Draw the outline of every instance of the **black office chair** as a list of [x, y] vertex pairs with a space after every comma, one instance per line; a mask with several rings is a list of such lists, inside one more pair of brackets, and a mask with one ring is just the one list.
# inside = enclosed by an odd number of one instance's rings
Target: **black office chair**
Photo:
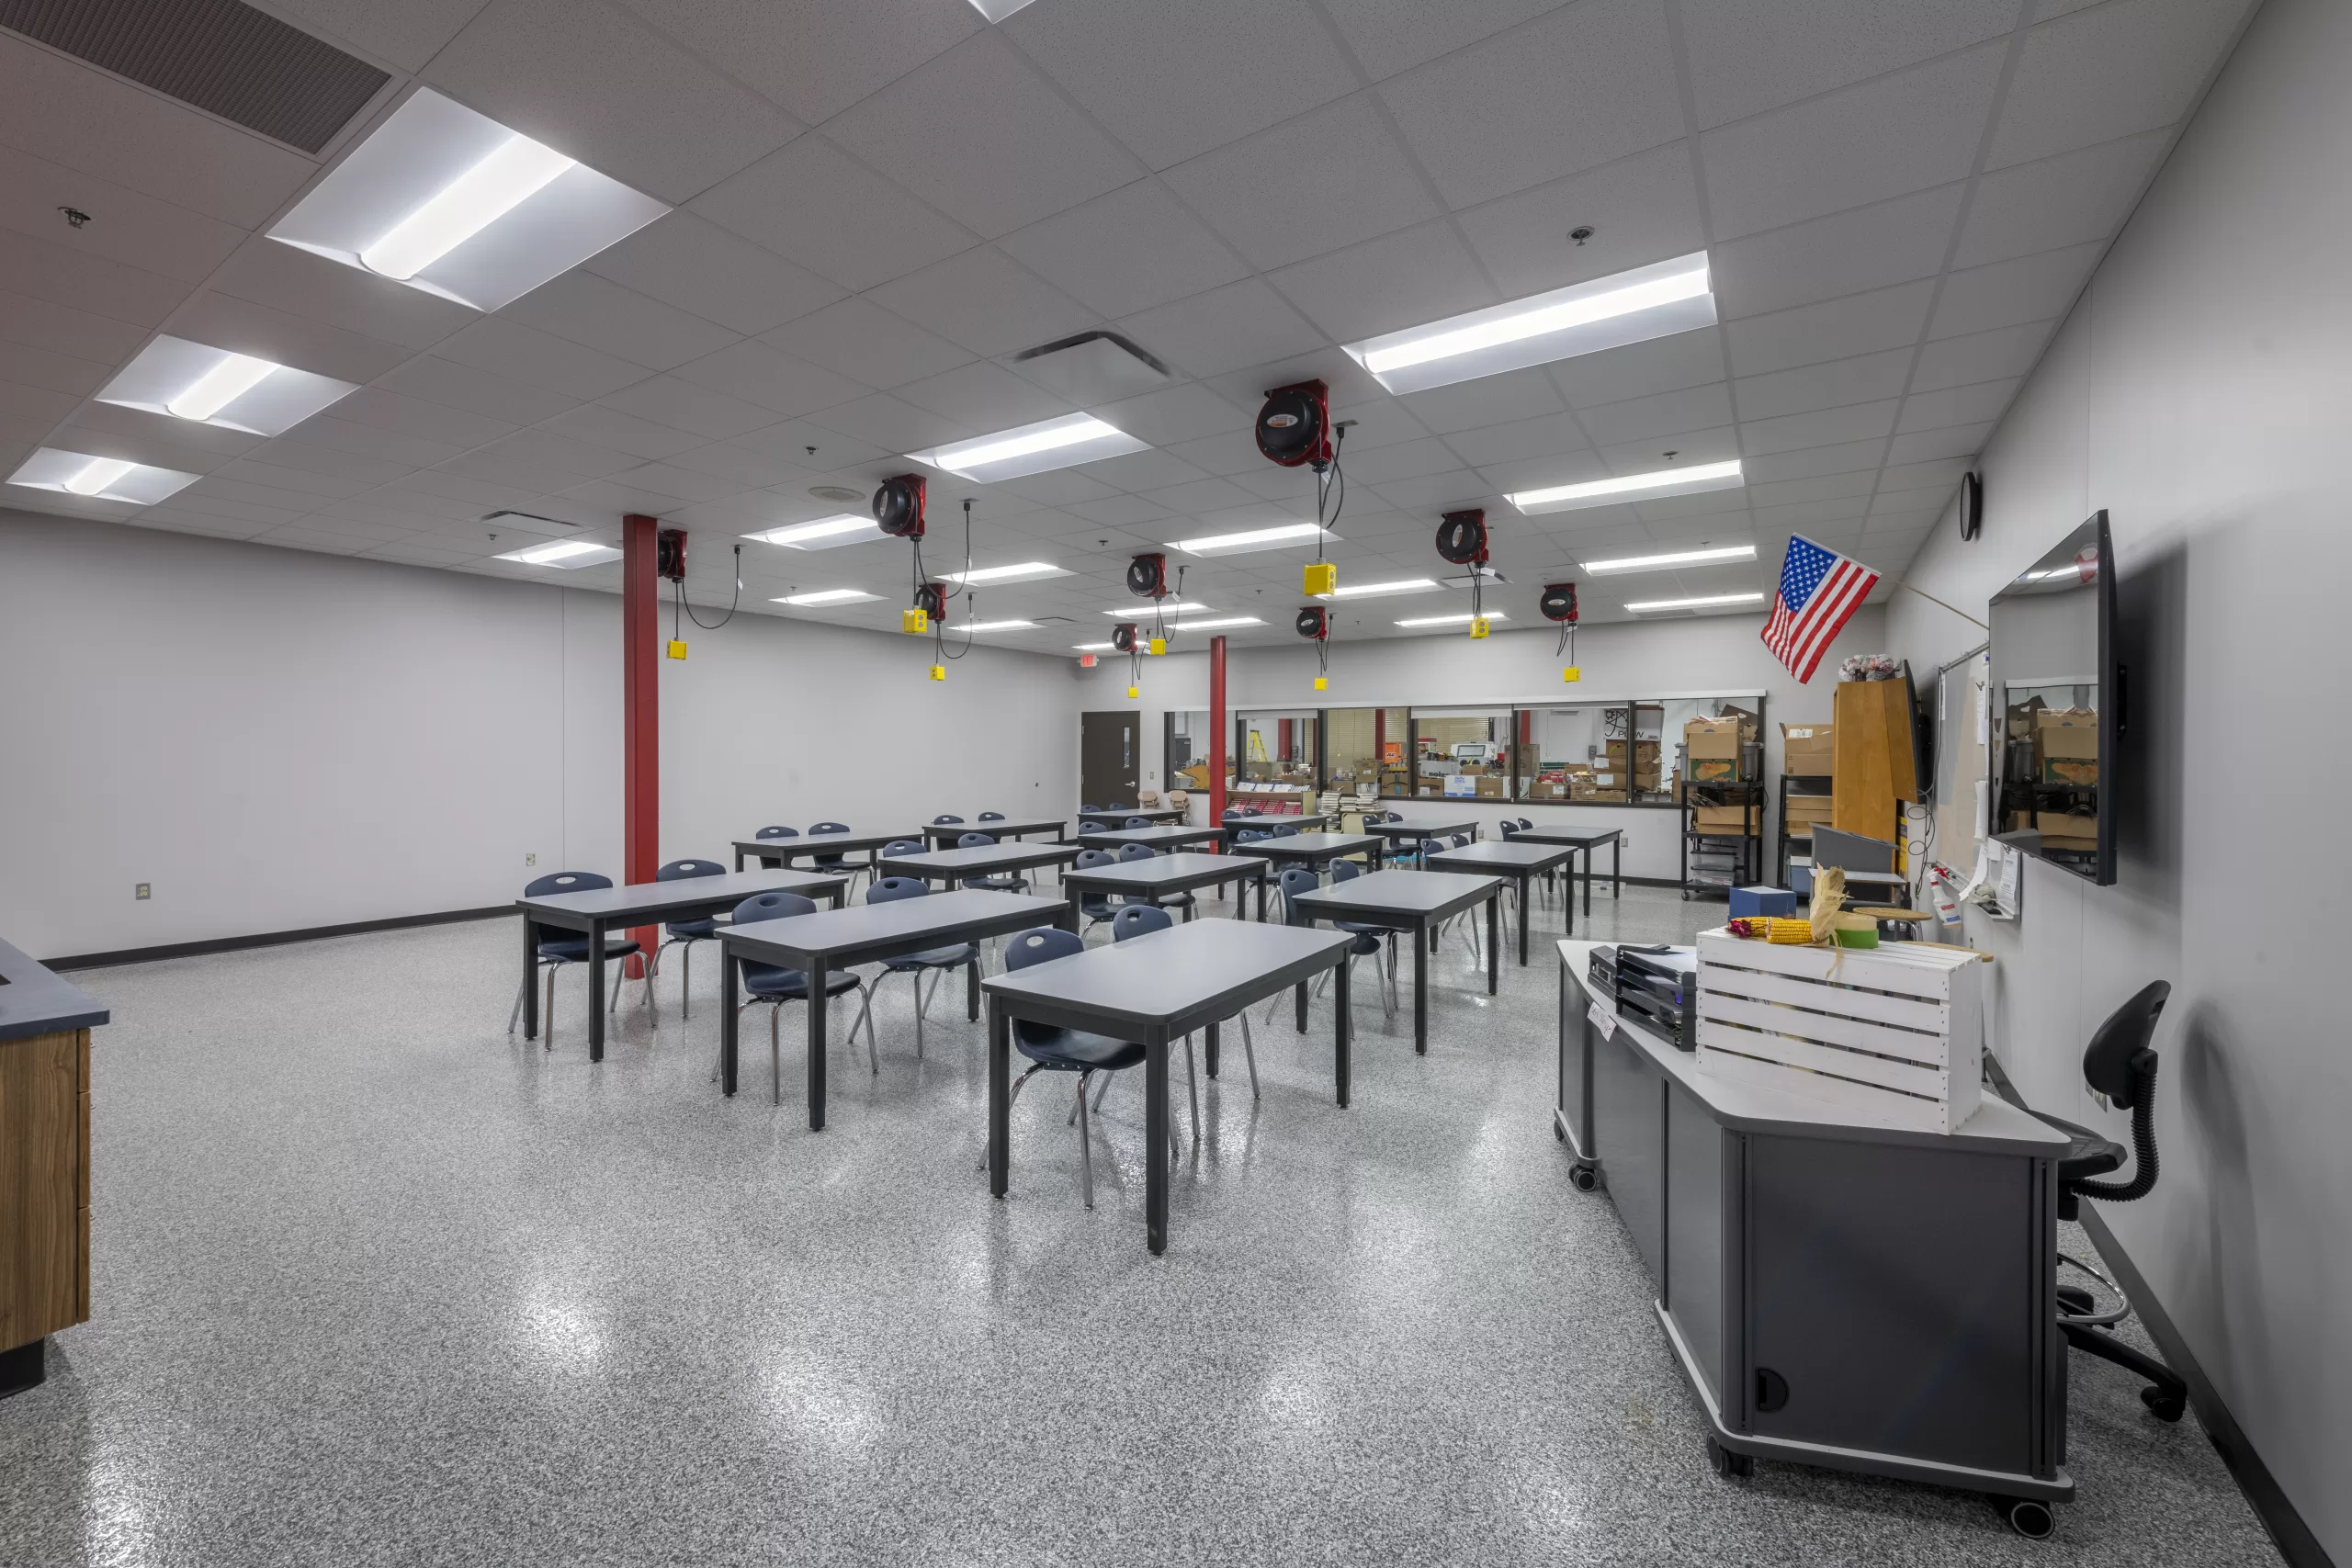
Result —
[[[656, 976], [663, 955], [672, 945], [680, 947], [682, 957], [681, 1019], [689, 1017], [691, 945], [696, 942], [717, 940], [718, 924], [714, 917], [669, 921], [666, 926], [667, 939], [657, 948], [651, 966]], [[655, 880], [662, 882], [725, 874], [725, 867], [714, 862], [685, 859], [660, 866]]]
[[[2115, 1107], [2132, 1111], [2132, 1177], [2121, 1183], [2095, 1179], [2122, 1168], [2128, 1154], [2122, 1145], [2092, 1130], [2036, 1111], [2037, 1118], [2068, 1135], [2071, 1143], [2058, 1163], [2060, 1219], [2076, 1220], [2084, 1198], [2120, 1203], [2144, 1198], [2155, 1187], [2159, 1159], [2153, 1127], [2153, 1107], [2159, 1057], [2148, 1043], [2171, 990], [2167, 982], [2156, 981], [2130, 998], [2100, 1025], [2083, 1055], [2086, 1080]], [[2132, 1303], [2119, 1286], [2098, 1269], [2062, 1251], [2061, 1262], [2090, 1276], [2114, 1296], [2117, 1305], [2101, 1311], [2096, 1292], [2081, 1285], [2059, 1285], [2059, 1325], [2070, 1346], [2122, 1367], [2151, 1382], [2140, 1392], [2143, 1402], [2162, 1420], [2177, 1421], [2185, 1412], [2186, 1382], [2160, 1361], [2116, 1337], [2111, 1330], [2132, 1314]]]

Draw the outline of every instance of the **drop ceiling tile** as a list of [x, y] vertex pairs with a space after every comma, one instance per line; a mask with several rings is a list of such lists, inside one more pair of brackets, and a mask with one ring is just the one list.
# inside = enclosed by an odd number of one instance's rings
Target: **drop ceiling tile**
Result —
[[95, 392], [112, 376], [116, 366], [16, 343], [0, 343], [0, 379], [67, 396], [69, 412], [74, 400]]
[[2056, 326], [2056, 321], [2039, 321], [1931, 342], [1922, 350], [1910, 389], [1917, 393], [2025, 375], [2035, 365]]
[[743, 493], [749, 487], [729, 479], [664, 463], [650, 462], [613, 474], [611, 481], [680, 502], [695, 503], [714, 502]]
[[282, 510], [291, 516], [304, 515], [338, 498], [322, 498], [314, 493], [288, 490], [280, 487], [215, 474], [200, 479], [179, 493], [185, 497]]
[[833, 477], [841, 470], [890, 457], [891, 451], [797, 418], [734, 437], [730, 444], [826, 477], [821, 482], [854, 483], [852, 479]]
[[[985, 432], [1008, 429], [1071, 412], [1073, 405], [994, 363], [976, 361], [897, 389], [895, 395], [912, 404], [973, 429]], [[789, 409], [787, 412], [814, 412]]]
[[147, 269], [111, 262], [79, 249], [0, 227], [0, 289], [144, 326], [156, 327], [190, 295], [192, 286]]
[[891, 453], [901, 454], [981, 434], [968, 426], [924, 411], [886, 393], [876, 393], [811, 417], [810, 423]]
[[1130, 156], [1053, 91], [997, 30], [986, 28], [842, 113], [827, 127], [827, 135], [906, 190], [985, 238], [995, 238], [1125, 184], [1145, 172]]
[[1208, 378], [1263, 362], [1270, 357], [1304, 353], [1325, 344], [1325, 337], [1262, 280], [1250, 277], [1122, 320], [1117, 328], [1165, 361], [1196, 377]]
[[[1679, 141], [1630, 156], [1589, 171], [1466, 209], [1456, 216], [1470, 246], [1499, 286], [1505, 298], [1522, 298], [1702, 250], [1707, 243], [1687, 145]], [[1580, 226], [1594, 231], [1582, 244], [1566, 238]]]
[[1723, 328], [1734, 372], [1746, 378], [1911, 345], [1919, 340], [1937, 286], [1934, 278], [1921, 280], [1733, 321]]
[[[1373, 105], [1359, 94], [1170, 169], [1164, 175], [1170, 187], [1254, 265], [1271, 269], [1438, 216], [1440, 209]], [[1312, 177], [1269, 178], [1269, 169], [1312, 170]]]
[[420, 436], [462, 448], [484, 444], [511, 433], [516, 427], [514, 423], [397, 393], [380, 387], [363, 387], [330, 406], [334, 418]]
[[[666, 456], [672, 466], [734, 481], [745, 489], [782, 488], [805, 491], [810, 485], [831, 482], [823, 472], [781, 457], [748, 448], [738, 442], [720, 442], [693, 446]], [[862, 498], [851, 510], [865, 504]], [[616, 446], [607, 439], [603, 445]], [[794, 457], [806, 456], [795, 450]]]
[[412, 504], [420, 496], [448, 498], [472, 504], [476, 513], [497, 508], [523, 508], [546, 512], [548, 507], [530, 507], [537, 491], [435, 469], [426, 469], [405, 474], [386, 486], [388, 491], [401, 492]]
[[1925, 463], [1942, 458], [1969, 457], [1979, 452], [1993, 427], [1989, 423], [1936, 430], [1911, 432], [1896, 435], [1888, 447], [1887, 461], [1890, 466]]
[[977, 236], [851, 158], [819, 134], [802, 137], [688, 202], [693, 211], [846, 288], [860, 291], [915, 271], [978, 243]]
[[284, 243], [265, 241], [245, 244], [214, 276], [209, 286], [218, 292], [264, 305], [413, 351], [426, 349], [481, 316], [473, 309]]
[[850, 297], [762, 335], [763, 342], [878, 389], [888, 389], [947, 370], [975, 358], [970, 353], [861, 297]]
[[1721, 329], [1710, 327], [1561, 361], [1545, 367], [1570, 408], [1584, 408], [1698, 386], [1724, 378]]
[[1382, 488], [1391, 482], [1459, 469], [1464, 464], [1444, 441], [1430, 435], [1350, 454], [1344, 466], [1348, 480]]
[[129, 358], [148, 338], [147, 331], [134, 324], [21, 294], [0, 291], [0, 341], [113, 367]]
[[[1263, 500], [1296, 503], [1308, 513], [1312, 513], [1317, 486], [1315, 474], [1304, 468], [1291, 468], [1267, 464], [1229, 477], [1233, 482]], [[1343, 489], [1339, 498], [1344, 503]], [[1457, 466], [1450, 460], [1445, 467]]]
[[1481, 471], [1458, 469], [1396, 480], [1376, 488], [1377, 497], [1399, 511], [1419, 514], [1424, 526], [1433, 527], [1440, 511], [1447, 507], [1476, 502], [1492, 492], [1492, 487]]
[[530, 385], [434, 355], [423, 355], [410, 360], [378, 378], [376, 384], [390, 390], [522, 425], [535, 424], [577, 404], [580, 400], [567, 393]]
[[1001, 247], [1046, 280], [1105, 317], [1130, 314], [1247, 276], [1250, 268], [1156, 180], [1141, 179], [1005, 236]]
[[1228, 477], [1252, 469], [1267, 461], [1256, 448], [1252, 435], [1246, 429], [1170, 445], [1167, 449], [1215, 476]]
[[1581, 453], [1589, 448], [1589, 440], [1572, 414], [1558, 413], [1502, 424], [1476, 427], [1448, 435], [1444, 441], [1464, 464], [1478, 468]]
[[1076, 470], [1110, 487], [1114, 491], [1134, 494], [1159, 491], [1216, 476], [1169, 451], [1147, 450], [1088, 464]]
[[1202, 384], [1187, 381], [1112, 403], [1096, 406], [1089, 412], [1118, 429], [1156, 447], [1248, 428], [1253, 416]]
[[804, 121], [813, 124], [828, 119], [947, 50], [986, 25], [971, 7], [956, 4], [876, 5], [871, 0], [798, 0], [785, 6], [767, 0], [712, 0], [686, 6], [662, 0], [622, 0], [639, 16]]
[[424, 69], [424, 78], [475, 109], [628, 186], [675, 205], [785, 144], [801, 130], [801, 123], [639, 23], [613, 9], [573, 0], [494, 0]]
[[1105, 500], [1120, 493], [1114, 485], [1072, 468], [1031, 476], [1026, 479], [1008, 481], [992, 488], [1003, 496], [1025, 502], [1043, 509]]
[[1868, 470], [1760, 483], [1751, 482], [1745, 487], [1746, 495], [1757, 508], [1871, 496], [1877, 482], [1877, 473]]
[[1913, 367], [1914, 350], [1907, 347], [1740, 378], [1733, 384], [1741, 418], [1749, 420], [1800, 413], [1902, 395]]
[[2169, 130], [2157, 130], [1987, 175], [1980, 180], [1952, 265], [1969, 267], [2109, 237], [2120, 227], [2145, 186], [2170, 140]]
[[372, 485], [400, 479], [413, 471], [411, 465], [366, 456], [335, 451], [297, 442], [272, 439], [251, 449], [249, 455], [254, 461]]
[[1767, 484], [1849, 472], [1876, 471], [1884, 457], [1888, 444], [1883, 437], [1745, 457], [1742, 469], [1750, 485]]
[[1736, 238], [1965, 178], [1973, 171], [2007, 55], [2006, 44], [1991, 44], [1707, 132], [1701, 140], [1714, 236], [1720, 240]]
[[1151, 523], [1175, 515], [1166, 508], [1135, 495], [1114, 495], [1095, 501], [1071, 503], [1066, 509], [1086, 522], [1111, 527], [1129, 527]]
[[1682, 17], [1694, 96], [1702, 126], [1717, 126], [1979, 43], [2008, 32], [2018, 21], [2021, 0], [1923, 0], [1888, 5], [1887, 0], [1778, 0], [1762, 7], [1748, 0], [1683, 0]]
[[549, 281], [499, 310], [496, 318], [515, 321], [603, 352], [648, 369], [667, 370], [740, 341], [734, 333], [699, 316], [662, 302], [589, 272], [574, 269]]
[[216, 472], [213, 478], [249, 483], [311, 497], [314, 504], [357, 495], [372, 488], [368, 481], [335, 477], [259, 460], [251, 456], [232, 460]]
[[842, 288], [692, 212], [676, 210], [636, 231], [584, 264], [587, 270], [652, 299], [742, 333], [758, 334], [842, 298]]
[[584, 404], [541, 422], [538, 428], [569, 438], [650, 460], [670, 458], [702, 443], [701, 437], [597, 404]]
[[1216, 511], [1250, 505], [1257, 499], [1250, 493], [1225, 479], [1210, 478], [1191, 481], [1145, 493], [1144, 498], [1174, 513], [1196, 516]]
[[983, 357], [1011, 354], [1086, 330], [1098, 322], [1091, 311], [1027, 271], [995, 246], [982, 246], [965, 252], [873, 290], [875, 302]]
[[1994, 422], [2007, 410], [2020, 383], [2017, 377], [1970, 385], [1957, 386], [1932, 391], [1915, 391], [1905, 401], [1897, 430], [1906, 433]]
[[719, 391], [786, 417], [809, 413], [867, 395], [867, 387], [758, 341], [744, 340], [677, 367], [673, 373], [680, 379]]
[[208, 291], [197, 295], [172, 319], [172, 333], [197, 342], [247, 354], [359, 385], [373, 380], [411, 356], [402, 347], [232, 296]]
[[1449, 220], [1440, 220], [1361, 243], [1273, 272], [1267, 279], [1331, 338], [1343, 342], [1363, 339], [1502, 302]]
[[[1392, 396], [1385, 395], [1356, 402], [1336, 402], [1330, 411], [1334, 426], [1348, 425], [1341, 438], [1340, 449], [1343, 458], [1346, 454], [1419, 438], [1431, 433]], [[1254, 426], [1254, 411], [1247, 417]]]
[[525, 430], [438, 465], [443, 471], [545, 492], [558, 491], [638, 466], [637, 459], [628, 455], [571, 440], [542, 430]]
[[1377, 91], [1395, 117], [1400, 132], [1451, 208], [1469, 207], [1681, 138], [1684, 128], [1661, 0], [1587, 0], [1382, 84]]
[[[0, 141], [0, 187], [15, 193], [0, 209], [0, 225], [62, 244], [79, 254], [143, 267], [194, 284], [219, 267], [245, 238], [246, 231], [228, 222], [32, 155]], [[106, 215], [104, 220], [72, 229], [59, 215], [60, 207], [74, 206]]]
[[1557, 8], [1563, 0], [1449, 0], [1443, 5], [1429, 5], [1418, 0], [1327, 0], [1324, 8], [1369, 77], [1376, 81], [1474, 44], [1538, 15]]
[[429, 467], [463, 453], [466, 446], [353, 423], [322, 413], [297, 424], [278, 439], [419, 467]]
[[1713, 282], [1721, 312], [1727, 320], [1758, 315], [1931, 276], [1941, 271], [1965, 186], [1957, 184], [1721, 244], [1714, 249]]
[[1701, 386], [1578, 411], [1580, 420], [1597, 445], [1604, 446], [1671, 437], [1689, 432], [1717, 428], [1731, 423], [1734, 418], [1728, 387], [1719, 381]]
[[1882, 489], [1871, 498], [1871, 515], [1873, 519], [1919, 513], [1939, 513], [1952, 498], [1954, 487], [1948, 483], [1928, 488], [1890, 491]]
[[2187, 115], [2200, 87], [2217, 67], [2245, 16], [2251, 0], [2112, 0], [2106, 4], [2036, 26], [2029, 32], [2004, 104], [1986, 165], [1992, 169], [2080, 149], [2168, 125]]
[[1485, 378], [1403, 397], [1398, 400], [1429, 430], [1442, 436], [1484, 425], [1510, 423], [1544, 414], [1564, 412], [1566, 405], [1542, 367]]
[[1011, 17], [1003, 30], [1099, 121], [1153, 168], [1165, 168], [1353, 91], [1357, 82], [1342, 56], [1304, 0], [1046, 0]]
[[1928, 334], [1931, 339], [1957, 336], [2001, 327], [2063, 317], [2071, 307], [2107, 245], [2102, 240], [1951, 273], [1946, 278]]
[[1847, 444], [1882, 437], [1892, 432], [1898, 401], [1892, 398], [1876, 401], [1770, 418], [1743, 421], [1740, 427], [1740, 450], [1746, 454], [1763, 455], [1808, 447]]
[[1751, 513], [1758, 529], [1764, 532], [1803, 531], [1810, 535], [1828, 525], [1859, 521], [1867, 514], [1868, 502], [1866, 497], [1848, 497], [1818, 502], [1751, 508]]
[[720, 391], [666, 375], [649, 378], [598, 400], [603, 406], [716, 441], [741, 436], [775, 423], [776, 412]]
[[595, 399], [646, 378], [645, 367], [501, 316], [490, 316], [452, 335], [436, 347], [435, 355], [571, 398]]
[[1334, 409], [1394, 399], [1340, 347], [1328, 344], [1247, 367], [1202, 378], [1204, 385], [1250, 412], [1253, 419], [1270, 389], [1317, 379], [1326, 382], [1329, 399]]

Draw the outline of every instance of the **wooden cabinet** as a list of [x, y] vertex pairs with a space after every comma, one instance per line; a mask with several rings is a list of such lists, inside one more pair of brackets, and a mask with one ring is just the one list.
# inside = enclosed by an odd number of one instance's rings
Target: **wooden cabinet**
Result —
[[89, 1314], [90, 1164], [89, 1030], [85, 1028], [0, 1040], [0, 1352], [11, 1350], [86, 1320]]

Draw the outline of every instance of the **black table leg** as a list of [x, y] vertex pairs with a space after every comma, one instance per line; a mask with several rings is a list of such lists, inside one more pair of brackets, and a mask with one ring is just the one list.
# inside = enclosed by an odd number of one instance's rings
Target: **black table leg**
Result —
[[1623, 838], [1621, 834], [1612, 840], [1612, 898], [1622, 897], [1622, 852]]
[[1519, 963], [1523, 968], [1528, 963], [1529, 931], [1529, 904], [1535, 892], [1532, 876], [1522, 876], [1518, 883]]
[[1303, 1033], [1306, 1030], [1309, 1001], [1309, 982], [1302, 981], [1295, 988], [1295, 1027], [1296, 1032]]
[[1594, 846], [1589, 845], [1584, 849], [1585, 862], [1585, 875], [1582, 894], [1585, 916], [1589, 919], [1591, 913], [1591, 898], [1592, 884], [1596, 874]]
[[526, 914], [523, 919], [523, 1031], [526, 1041], [537, 1038], [540, 1023], [538, 995], [537, 984], [537, 942], [535, 924]]
[[1487, 900], [1487, 953], [1490, 996], [1498, 994], [1499, 964], [1498, 939], [1500, 886]]
[[1261, 863], [1261, 868], [1257, 880], [1257, 919], [1261, 923], [1267, 919], [1268, 880]]
[[1011, 1085], [1011, 1024], [1001, 1000], [992, 999], [989, 1010], [988, 1056], [989, 1060], [989, 1156], [990, 1191], [1000, 1200], [1007, 1195], [1009, 1181], [1009, 1113]]
[[736, 1093], [738, 1085], [740, 961], [734, 953], [721, 942], [721, 1078], [723, 1093], [729, 1098]]
[[589, 934], [588, 1021], [589, 1055], [592, 1063], [603, 1060], [605, 1039], [605, 929], [602, 921], [592, 921]]
[[1080, 922], [1081, 915], [1080, 903], [1082, 896], [1081, 889], [1065, 881], [1066, 901], [1069, 908], [1072, 924], [1071, 929], [1079, 931], [1083, 936], [1083, 927]]
[[1170, 1116], [1168, 1073], [1169, 1045], [1164, 1039], [1147, 1044], [1146, 1076], [1148, 1157], [1147, 1164], [1147, 1217], [1148, 1249], [1157, 1256], [1166, 1248], [1170, 1169], [1169, 1125]]
[[1221, 1024], [1213, 1022], [1207, 1026], [1205, 1032], [1204, 1058], [1207, 1076], [1214, 1080], [1218, 1075], [1221, 1053]]
[[1427, 1025], [1428, 961], [1430, 942], [1426, 938], [1434, 935], [1434, 929], [1427, 932], [1416, 927], [1411, 932], [1414, 955], [1414, 1027], [1416, 1054], [1426, 1055]]
[[813, 961], [806, 971], [808, 990], [807, 1014], [806, 1077], [809, 1123], [812, 1132], [825, 1128], [827, 986], [828, 971], [821, 961]]
[[734, 851], [734, 862], [733, 870], [739, 874], [745, 868], [746, 856], [743, 851], [739, 848]]
[[967, 1020], [978, 1021], [980, 1014], [980, 958], [981, 940], [973, 942], [974, 956], [967, 965]]
[[1337, 964], [1333, 987], [1336, 1011], [1334, 1037], [1337, 1102], [1343, 1109], [1350, 1103], [1351, 1009], [1351, 961], [1344, 953]]

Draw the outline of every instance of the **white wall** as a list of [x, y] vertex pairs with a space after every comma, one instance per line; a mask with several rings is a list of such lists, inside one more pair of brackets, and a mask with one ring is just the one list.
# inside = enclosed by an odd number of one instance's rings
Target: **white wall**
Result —
[[[1229, 707], [1521, 705], [1700, 694], [1765, 693], [1768, 773], [1778, 797], [1778, 724], [1828, 721], [1838, 662], [1850, 654], [1884, 651], [1884, 611], [1866, 604], [1839, 634], [1810, 684], [1799, 684], [1761, 645], [1761, 615], [1712, 616], [1588, 627], [1577, 633], [1578, 683], [1564, 683], [1555, 628], [1496, 632], [1478, 642], [1460, 634], [1351, 642], [1337, 637], [1329, 648], [1329, 690], [1315, 693], [1316, 656], [1308, 644], [1228, 650], [1227, 699]], [[1143, 660], [1142, 697], [1131, 705], [1125, 695], [1128, 661], [1107, 655], [1095, 671], [1080, 672], [1077, 705], [1083, 710], [1141, 709], [1148, 788], [1163, 788], [1161, 739], [1166, 711], [1208, 707], [1208, 655], [1195, 650]], [[1661, 808], [1514, 802], [1447, 801], [1445, 814], [1479, 820], [1491, 837], [1502, 818], [1524, 816], [1625, 831], [1624, 874], [1670, 880], [1679, 875], [1679, 814]], [[1767, 871], [1777, 865], [1767, 822]]]
[[[0, 511], [0, 715], [6, 715], [8, 764], [0, 770], [0, 934], [40, 957], [115, 951], [499, 905], [545, 870], [621, 871], [621, 604], [614, 595], [140, 529]], [[931, 684], [905, 639], [745, 615], [718, 632], [690, 631], [691, 659], [663, 665], [663, 856], [723, 856], [726, 840], [768, 822], [918, 820], [940, 811], [1072, 805], [1076, 769], [1073, 688], [1064, 660], [981, 650]]]
[[[2352, 766], [2352, 739], [2328, 720], [2346, 622], [2342, 585], [2352, 567], [2343, 459], [2352, 446], [2352, 303], [2340, 275], [2352, 238], [2342, 151], [2352, 144], [2352, 10], [2333, 0], [2270, 0], [1984, 455], [1985, 530], [1973, 545], [1941, 528], [1911, 570], [1917, 586], [1982, 618], [1988, 595], [2095, 509], [2109, 510], [2132, 696], [2114, 802], [2122, 863], [2109, 889], [2029, 862], [2018, 922], [1968, 921], [1970, 939], [2000, 957], [1995, 1048], [2036, 1106], [2119, 1132], [2128, 1123], [2087, 1100], [2079, 1061], [2090, 1031], [2127, 995], [2155, 977], [2176, 987], [2156, 1043], [2165, 1061], [2155, 1118], [2165, 1161], [2151, 1199], [2101, 1209], [2297, 1509], [2337, 1561], [2352, 1559], [2352, 1495], [2340, 1483], [2352, 1443], [2352, 1359], [2342, 1349], [2352, 1288], [2352, 1053], [2344, 1043], [2342, 855], [2323, 831], [2330, 789]], [[1889, 638], [1917, 663], [1951, 656], [1982, 635], [1960, 618], [1903, 594], [1890, 615]]]

